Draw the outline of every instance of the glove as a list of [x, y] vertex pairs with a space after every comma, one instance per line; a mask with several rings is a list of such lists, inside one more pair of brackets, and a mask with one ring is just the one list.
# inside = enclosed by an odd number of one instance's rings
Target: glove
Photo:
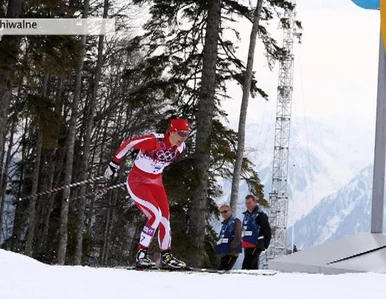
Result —
[[105, 171], [104, 176], [105, 178], [109, 180], [113, 178], [116, 172], [119, 170], [120, 166], [116, 162], [112, 161], [108, 164], [108, 166]]

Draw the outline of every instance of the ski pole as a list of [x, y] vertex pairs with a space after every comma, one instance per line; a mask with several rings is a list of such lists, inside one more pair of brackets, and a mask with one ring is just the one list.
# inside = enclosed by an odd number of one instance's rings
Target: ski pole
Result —
[[38, 193], [34, 194], [21, 198], [19, 198], [19, 201], [36, 197], [43, 195], [51, 194], [52, 193], [63, 190], [65, 189], [74, 187], [89, 183], [92, 183], [96, 181], [104, 178], [104, 176], [100, 176], [98, 177], [92, 177], [83, 181], [81, 181], [65, 185], [59, 186], [49, 190], [42, 191]]
[[71, 200], [77, 200], [83, 198], [85, 198], [91, 196], [96, 196], [105, 193], [109, 191], [120, 187], [124, 187], [126, 184], [126, 182], [122, 182], [122, 183], [117, 184], [98, 189], [94, 191], [79, 197], [77, 197]]

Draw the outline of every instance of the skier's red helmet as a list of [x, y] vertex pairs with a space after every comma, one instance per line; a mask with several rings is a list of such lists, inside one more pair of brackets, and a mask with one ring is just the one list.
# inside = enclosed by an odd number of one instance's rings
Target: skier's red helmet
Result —
[[169, 131], [171, 132], [186, 131], [190, 131], [189, 124], [187, 119], [179, 118], [175, 118], [177, 119], [171, 119], [170, 124]]

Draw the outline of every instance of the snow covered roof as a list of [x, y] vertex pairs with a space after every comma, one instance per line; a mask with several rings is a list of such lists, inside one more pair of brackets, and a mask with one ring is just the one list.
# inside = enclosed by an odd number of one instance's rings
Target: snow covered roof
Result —
[[339, 240], [330, 241], [318, 246], [288, 255], [280, 257], [269, 262], [269, 268], [285, 272], [300, 272], [313, 273], [334, 274], [356, 272], [367, 272], [386, 273], [386, 234], [359, 233], [359, 234], [349, 236]]

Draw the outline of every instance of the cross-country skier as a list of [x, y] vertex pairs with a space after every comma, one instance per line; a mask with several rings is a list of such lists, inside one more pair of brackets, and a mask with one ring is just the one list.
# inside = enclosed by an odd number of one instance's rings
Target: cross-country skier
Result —
[[132, 169], [129, 174], [127, 180], [127, 184], [128, 192], [138, 208], [148, 219], [140, 235], [139, 248], [136, 257], [136, 263], [137, 267], [151, 268], [157, 265], [149, 258], [148, 249], [157, 229], [158, 229], [158, 241], [161, 254], [161, 267], [168, 268], [185, 268], [186, 264], [182, 261], [174, 257], [171, 253], [171, 235], [169, 207], [168, 199], [165, 191], [162, 179], [163, 169], [179, 156], [186, 147], [185, 142], [188, 137], [190, 130], [187, 119], [177, 118], [173, 118], [170, 122], [170, 126], [167, 133], [153, 133], [146, 135], [135, 137], [124, 141], [117, 150], [114, 157], [108, 166], [104, 174], [107, 179], [112, 178], [118, 169], [122, 158], [131, 150], [139, 150]]

